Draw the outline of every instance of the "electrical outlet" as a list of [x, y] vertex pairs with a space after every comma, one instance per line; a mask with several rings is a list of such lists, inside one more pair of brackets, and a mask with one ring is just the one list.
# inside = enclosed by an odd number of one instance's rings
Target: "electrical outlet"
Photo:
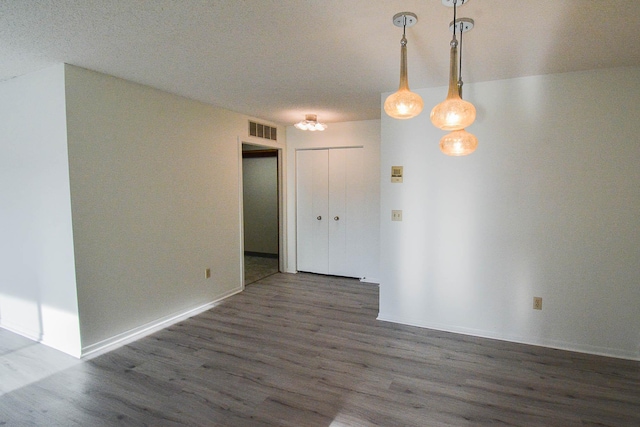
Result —
[[533, 300], [533, 309], [538, 310], [542, 310], [542, 298], [540, 297], [534, 297]]
[[206, 269], [205, 270], [205, 279], [207, 279], [211, 277], [211, 270], [212, 269], [208, 268]]
[[392, 221], [402, 221], [402, 210], [392, 210]]

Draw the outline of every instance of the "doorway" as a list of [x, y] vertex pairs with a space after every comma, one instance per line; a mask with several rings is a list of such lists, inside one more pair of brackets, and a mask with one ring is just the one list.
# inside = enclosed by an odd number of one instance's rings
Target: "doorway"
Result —
[[244, 270], [244, 285], [246, 286], [279, 272], [280, 244], [280, 217], [279, 208], [280, 204], [279, 185], [279, 150], [272, 147], [242, 143], [242, 154], [243, 226]]

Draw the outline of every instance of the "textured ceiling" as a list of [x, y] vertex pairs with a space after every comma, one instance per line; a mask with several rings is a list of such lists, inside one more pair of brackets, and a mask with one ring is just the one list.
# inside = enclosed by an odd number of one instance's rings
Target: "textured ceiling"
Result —
[[[332, 122], [380, 118], [380, 93], [396, 90], [399, 77], [399, 42], [402, 30], [392, 25], [392, 15], [406, 10], [418, 14], [418, 24], [408, 29], [409, 81], [412, 89], [447, 85], [449, 25], [454, 10], [443, 6], [440, 0], [4, 0], [0, 1], [0, 81], [64, 61], [257, 117], [288, 125], [303, 118], [304, 113], [317, 113], [321, 121]], [[640, 19], [640, 2], [617, 0], [470, 0], [458, 9], [459, 15], [475, 19], [476, 27], [464, 37], [463, 77], [466, 83], [542, 74], [611, 67], [640, 65], [640, 45], [635, 27]]]

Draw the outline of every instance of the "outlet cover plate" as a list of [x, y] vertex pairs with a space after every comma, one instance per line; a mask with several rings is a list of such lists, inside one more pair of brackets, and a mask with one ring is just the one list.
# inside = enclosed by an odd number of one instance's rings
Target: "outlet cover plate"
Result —
[[542, 310], [542, 298], [540, 297], [534, 297], [533, 300], [533, 309], [538, 310]]

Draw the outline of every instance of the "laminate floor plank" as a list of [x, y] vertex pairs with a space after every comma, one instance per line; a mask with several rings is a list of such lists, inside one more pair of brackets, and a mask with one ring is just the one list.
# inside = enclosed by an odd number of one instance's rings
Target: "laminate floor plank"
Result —
[[250, 426], [340, 427], [351, 426], [454, 426], [458, 427], [491, 425], [584, 427], [589, 426], [640, 426], [640, 363], [455, 334], [378, 321], [378, 287], [352, 279], [306, 274], [278, 274], [257, 281], [208, 311], [93, 359], [78, 362], [0, 329], [0, 425], [19, 426]]

